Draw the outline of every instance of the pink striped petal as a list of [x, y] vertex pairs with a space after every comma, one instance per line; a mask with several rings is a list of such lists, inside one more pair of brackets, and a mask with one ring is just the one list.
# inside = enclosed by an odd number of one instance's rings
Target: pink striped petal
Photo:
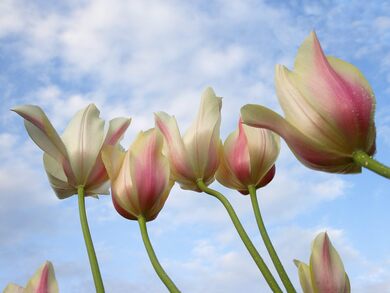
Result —
[[344, 293], [347, 286], [346, 275], [342, 261], [339, 255], [332, 245], [327, 234], [328, 233], [321, 233], [314, 239], [310, 262], [311, 278], [312, 278], [314, 287], [321, 293]]
[[51, 262], [48, 261], [40, 267], [35, 274], [29, 281], [26, 287], [26, 292], [43, 293], [58, 293], [58, 287], [57, 282], [55, 278], [55, 275], [53, 266]]
[[130, 160], [131, 176], [133, 184], [133, 191], [138, 200], [141, 214], [149, 220], [150, 213], [159, 201], [169, 185], [169, 179], [170, 175], [169, 162], [161, 153], [163, 145], [163, 138], [156, 129], [152, 129], [145, 132], [141, 132], [137, 137], [135, 141], [130, 148]]

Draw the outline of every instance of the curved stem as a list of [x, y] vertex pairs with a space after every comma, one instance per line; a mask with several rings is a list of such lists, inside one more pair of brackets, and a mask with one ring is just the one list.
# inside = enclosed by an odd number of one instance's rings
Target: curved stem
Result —
[[282, 282], [288, 293], [296, 292], [296, 291], [287, 274], [279, 258], [266, 230], [260, 211], [257, 198], [256, 192], [256, 188], [252, 185], [248, 187], [250, 195], [252, 205], [256, 220], [261, 236], [269, 254]]
[[94, 248], [89, 228], [87, 218], [85, 207], [84, 189], [83, 185], [78, 188], [78, 197], [79, 213], [82, 230], [89, 259], [91, 269], [93, 276], [95, 287], [97, 293], [105, 293], [103, 282], [101, 276], [99, 267]]
[[139, 216], [138, 221], [143, 241], [150, 260], [154, 269], [161, 280], [165, 285], [169, 291], [170, 292], [172, 292], [179, 293], [180, 291], [173, 282], [164, 270], [158, 260], [151, 243], [148, 235], [145, 218], [143, 216]]
[[355, 162], [361, 166], [370, 170], [382, 176], [390, 179], [390, 167], [388, 167], [382, 164], [374, 159], [364, 152], [362, 151], [355, 151], [353, 154], [353, 158]]
[[227, 211], [240, 237], [262, 274], [272, 291], [280, 293], [282, 292], [279, 286], [262, 258], [256, 249], [253, 244], [242, 225], [238, 217], [229, 201], [228, 202], [227, 198], [217, 191], [207, 187], [201, 178], [197, 182], [198, 187], [204, 192], [215, 197], [223, 204]]

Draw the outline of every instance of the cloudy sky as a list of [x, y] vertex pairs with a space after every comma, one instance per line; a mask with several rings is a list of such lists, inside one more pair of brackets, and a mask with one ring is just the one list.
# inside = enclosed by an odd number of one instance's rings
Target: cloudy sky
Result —
[[[52, 260], [61, 292], [93, 292], [93, 283], [79, 223], [76, 196], [60, 202], [49, 187], [42, 165], [42, 153], [29, 138], [24, 129], [22, 119], [8, 110], [13, 106], [26, 103], [41, 105], [60, 134], [74, 113], [91, 102], [97, 104], [103, 118], [108, 119], [118, 116], [131, 116], [133, 121], [122, 143], [126, 148], [138, 132], [153, 126], [153, 112], [162, 110], [175, 115], [183, 132], [190, 125], [204, 88], [210, 85], [223, 100], [221, 134], [223, 139], [235, 128], [241, 105], [252, 102], [265, 105], [281, 113], [276, 99], [273, 80], [275, 64], [280, 63], [291, 68], [298, 46], [314, 28], [326, 52], [359, 66], [376, 93], [377, 159], [390, 165], [390, 1], [361, 2], [357, 1], [184, 1], [102, 0], [36, 1], [0, 0], [0, 290], [10, 281], [23, 285], [45, 260]], [[296, 258], [308, 262], [311, 241], [318, 232], [326, 230], [341, 255], [355, 292], [390, 292], [390, 198], [388, 181], [366, 170], [360, 175], [335, 175], [312, 171], [299, 164], [286, 145], [282, 144], [281, 154], [278, 160], [276, 177], [267, 187], [259, 191], [259, 199], [270, 234], [286, 268], [297, 287], [298, 278], [292, 260]], [[150, 235], [161, 262], [179, 287], [185, 292], [267, 292], [266, 285], [237, 235], [223, 207], [213, 198], [206, 195], [181, 190], [175, 187], [159, 217], [149, 224]], [[108, 196], [98, 200], [87, 198], [87, 213], [107, 292], [166, 292], [165, 288], [154, 273], [143, 247], [136, 222], [127, 221], [116, 213]], [[231, 201], [264, 258], [269, 263], [253, 218], [249, 198], [215, 184]]]

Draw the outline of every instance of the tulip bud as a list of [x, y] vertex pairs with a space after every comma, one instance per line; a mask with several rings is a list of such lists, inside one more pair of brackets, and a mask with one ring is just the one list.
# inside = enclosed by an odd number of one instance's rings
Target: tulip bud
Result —
[[169, 194], [174, 182], [170, 180], [170, 174], [169, 161], [162, 153], [163, 139], [160, 133], [155, 129], [151, 129], [140, 133], [127, 152], [123, 151], [119, 146], [108, 146], [103, 149], [102, 157], [111, 181], [111, 189], [113, 204], [119, 214], [128, 219], [135, 220], [141, 215], [148, 221], [155, 219], [162, 208]]
[[299, 279], [304, 293], [311, 293], [315, 292], [322, 293], [348, 293], [351, 291], [350, 286], [349, 279], [345, 271], [341, 258], [331, 243], [327, 234], [328, 233], [320, 233], [315, 239], [312, 246], [312, 252], [310, 260], [310, 266], [296, 260], [294, 262], [298, 268]]
[[369, 84], [360, 71], [353, 65], [336, 58], [324, 55], [316, 35], [313, 31], [299, 48], [294, 67], [294, 71], [290, 71], [283, 66], [277, 64], [275, 79], [278, 98], [286, 117], [285, 119], [276, 113], [264, 107], [256, 105], [247, 105], [242, 108], [241, 113], [244, 123], [252, 126], [267, 128], [277, 133], [283, 137], [297, 158], [305, 165], [310, 168], [327, 172], [344, 173], [361, 173], [361, 167], [354, 162], [352, 155], [357, 151], [363, 151], [372, 156], [375, 151], [375, 129], [374, 120], [375, 100], [373, 92]]
[[10, 284], [5, 288], [3, 293], [59, 293], [57, 282], [55, 278], [54, 268], [51, 262], [46, 261], [36, 272], [33, 277], [29, 280], [25, 289], [24, 288], [14, 284]]
[[104, 121], [99, 118], [99, 111], [94, 104], [90, 104], [84, 109], [76, 113], [61, 138], [57, 133], [44, 112], [38, 106], [28, 105], [19, 106], [12, 110], [23, 117], [26, 129], [32, 139], [44, 152], [43, 160], [45, 169], [51, 185], [58, 198], [63, 199], [77, 193], [77, 189], [80, 185], [84, 187], [85, 195], [109, 194], [107, 183], [108, 177], [101, 158], [101, 150], [103, 146], [112, 145], [117, 145], [130, 123], [130, 119], [124, 118], [116, 118], [110, 121], [108, 131], [104, 135]]
[[265, 186], [272, 180], [275, 173], [275, 161], [279, 153], [280, 148], [279, 137], [268, 130], [250, 127], [241, 123], [241, 118], [238, 124], [238, 129], [229, 135], [221, 149], [221, 162], [216, 175], [216, 179], [223, 185], [229, 188], [235, 189], [244, 194], [249, 194], [248, 186], [252, 185], [258, 188]]
[[219, 164], [219, 154], [221, 146], [220, 136], [221, 110], [222, 103], [221, 98], [216, 96], [214, 92], [211, 88], [207, 88], [204, 92], [202, 96], [200, 107], [197, 118], [182, 139], [179, 131], [176, 120], [174, 116], [170, 116], [164, 112], [159, 112], [155, 114], [156, 127], [160, 130], [164, 137], [167, 146], [166, 151], [170, 164], [173, 179], [179, 183], [183, 189], [188, 189], [196, 191], [200, 191], [197, 185], [197, 180], [202, 179], [207, 185], [214, 181], [214, 176]]

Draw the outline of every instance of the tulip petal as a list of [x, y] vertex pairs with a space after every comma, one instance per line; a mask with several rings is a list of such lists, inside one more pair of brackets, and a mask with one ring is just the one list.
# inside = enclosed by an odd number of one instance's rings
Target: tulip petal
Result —
[[345, 148], [347, 142], [338, 129], [334, 122], [329, 120], [329, 115], [317, 109], [318, 105], [313, 100], [306, 97], [299, 89], [302, 83], [297, 75], [281, 65], [277, 65], [275, 72], [275, 82], [277, 95], [281, 106], [285, 114], [287, 121], [302, 131], [308, 136], [314, 139], [322, 142], [330, 148], [342, 152]]
[[276, 171], [275, 163], [262, 178], [258, 183], [256, 186], [256, 189], [263, 187], [269, 184], [273, 179], [275, 175]]
[[341, 258], [331, 243], [327, 234], [328, 233], [321, 233], [314, 239], [310, 261], [311, 275], [315, 287], [320, 292], [344, 292], [347, 285], [345, 270]]
[[155, 113], [155, 117], [156, 127], [160, 130], [164, 137], [166, 142], [167, 152], [168, 157], [171, 164], [171, 169], [173, 178], [181, 184], [185, 183], [192, 184], [195, 176], [189, 163], [188, 154], [186, 150], [177, 125], [176, 119], [164, 112]]
[[[317, 38], [316, 34], [312, 32], [299, 49], [294, 67], [297, 77], [299, 80], [296, 84], [303, 96], [310, 97], [312, 106], [331, 124], [340, 132], [339, 138], [344, 138], [344, 146], [350, 146], [352, 154], [354, 147], [361, 148], [366, 150], [370, 147], [365, 144], [370, 140], [373, 140], [372, 136], [366, 137], [369, 132], [369, 128], [373, 126], [373, 116], [375, 101], [373, 93], [368, 83], [358, 69], [352, 65], [336, 58], [330, 57], [326, 57]], [[332, 112], [332, 116], [327, 114]]]
[[[251, 184], [257, 186], [263, 179], [270, 170], [274, 164], [279, 154], [280, 150], [280, 140], [279, 136], [272, 132], [268, 130], [259, 128], [251, 127], [240, 123], [240, 126], [245, 133], [245, 135], [248, 139], [248, 149], [250, 161]], [[269, 176], [268, 179], [272, 180], [273, 176]], [[268, 180], [267, 184], [270, 182]]]
[[99, 155], [101, 147], [103, 143], [104, 127], [104, 121], [99, 118], [99, 111], [94, 104], [90, 104], [84, 109], [76, 113], [75, 115], [67, 127], [62, 137], [64, 143], [68, 152], [71, 165], [78, 185], [85, 185], [92, 169]]
[[138, 199], [140, 212], [148, 220], [151, 212], [161, 196], [168, 187], [170, 174], [169, 163], [168, 159], [162, 155], [163, 139], [160, 133], [155, 129], [151, 129], [140, 133], [130, 148], [130, 161], [131, 175], [133, 186], [133, 195]]
[[103, 161], [108, 174], [109, 178], [113, 181], [117, 178], [122, 165], [126, 155], [126, 153], [122, 148], [120, 145], [115, 146], [107, 145], [102, 147], [102, 159]]
[[[113, 146], [119, 143], [128, 127], [130, 125], [131, 119], [119, 117], [114, 119], [109, 122], [109, 127], [103, 144], [102, 149], [106, 146]], [[101, 185], [108, 180], [107, 173], [100, 154], [100, 156], [98, 156], [95, 164], [91, 171], [86, 185], [89, 186], [88, 190], [93, 191], [106, 190], [106, 187], [100, 188], [100, 184]]]
[[45, 152], [43, 156], [44, 167], [48, 177], [50, 184], [56, 195], [60, 199], [64, 199], [76, 193], [77, 193], [77, 189], [69, 184], [67, 178], [61, 165], [54, 158], [50, 156]]
[[262, 128], [266, 128], [273, 131], [282, 137], [283, 137], [297, 158], [306, 166], [313, 169], [337, 173], [357, 173], [361, 171], [361, 167], [356, 165], [351, 157], [333, 150], [330, 150], [320, 142], [308, 137], [287, 121], [278, 114], [264, 107], [257, 105], [245, 105], [241, 110], [241, 116], [244, 123], [250, 126]]
[[[221, 120], [221, 114], [220, 114], [222, 103], [222, 99], [216, 96], [212, 88], [208, 87], [202, 95], [200, 107], [195, 121], [185, 134], [183, 140], [197, 179], [204, 179], [204, 174], [207, 169], [208, 171], [209, 160], [218, 158], [212, 157], [218, 155], [220, 138], [219, 137], [219, 132]], [[211, 151], [213, 156], [209, 156]], [[215, 173], [216, 169], [212, 171]]]
[[298, 260], [294, 260], [294, 264], [296, 265], [298, 269], [298, 273], [301, 286], [303, 293], [313, 293], [315, 292], [312, 285], [310, 269], [308, 265]]
[[57, 282], [55, 278], [54, 268], [51, 262], [48, 261], [39, 268], [35, 274], [29, 281], [26, 287], [25, 292], [44, 293], [58, 293], [58, 287]]
[[25, 126], [29, 135], [32, 139], [43, 151], [47, 153], [54, 158], [59, 162], [67, 160], [68, 155], [65, 146], [60, 137], [54, 128], [45, 114], [40, 107], [32, 105], [23, 105], [11, 109], [25, 119]]
[[25, 291], [26, 290], [22, 287], [12, 283], [10, 283], [10, 285], [9, 283], [5, 289], [4, 289], [3, 293], [24, 293]]

